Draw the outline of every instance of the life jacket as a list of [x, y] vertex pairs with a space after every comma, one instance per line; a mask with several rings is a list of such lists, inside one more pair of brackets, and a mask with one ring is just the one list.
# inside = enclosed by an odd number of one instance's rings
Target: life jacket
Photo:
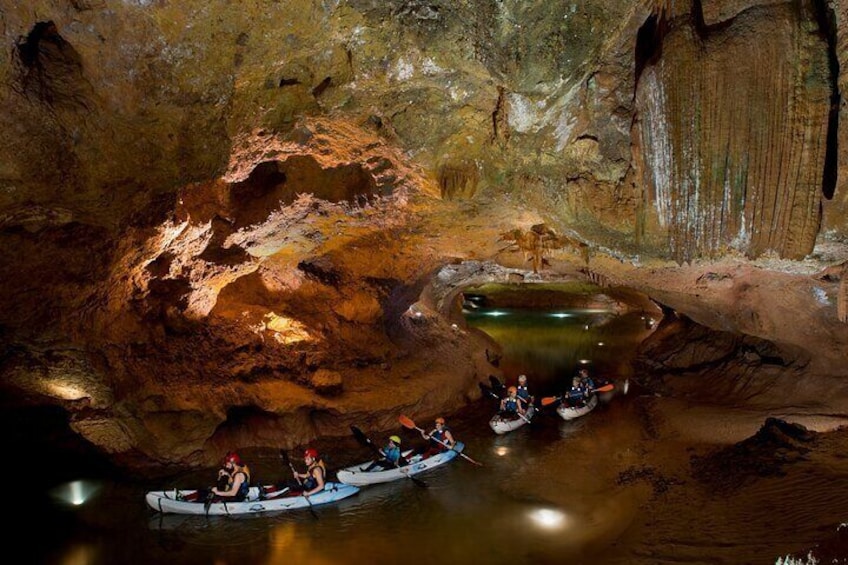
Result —
[[530, 397], [529, 388], [525, 385], [517, 385], [517, 396], [522, 399], [529, 402]]
[[515, 398], [508, 397], [504, 399], [503, 408], [504, 412], [518, 412], [518, 400], [519, 399]]
[[585, 391], [579, 387], [572, 387], [566, 394], [567, 398], [572, 402], [579, 402], [583, 400], [586, 395]]
[[244, 480], [239, 487], [238, 491], [233, 496], [234, 500], [241, 501], [247, 497], [250, 486], [250, 472], [247, 465], [244, 465], [239, 468], [237, 467], [233, 474], [230, 477], [228, 481], [227, 489], [231, 488], [234, 481], [235, 476], [242, 473], [244, 476]]
[[326, 468], [323, 460], [319, 461], [314, 463], [308, 467], [307, 471], [310, 476], [304, 480], [303, 486], [304, 490], [311, 490], [317, 486], [318, 484], [312, 472], [316, 467], [321, 469], [322, 477], [326, 478]]
[[387, 446], [383, 448], [383, 452], [386, 460], [387, 461], [393, 464], [399, 463], [401, 452], [399, 447], [395, 446], [391, 447]]
[[448, 448], [444, 446], [448, 445], [446, 438], [446, 433], [451, 430], [446, 426], [443, 426], [441, 430], [435, 429], [430, 435], [430, 442], [432, 446], [443, 450]]

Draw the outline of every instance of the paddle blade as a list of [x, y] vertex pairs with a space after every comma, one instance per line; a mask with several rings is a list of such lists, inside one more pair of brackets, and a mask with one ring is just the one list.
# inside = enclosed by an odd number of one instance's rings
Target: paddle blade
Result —
[[614, 384], [610, 383], [608, 384], [594, 389], [594, 392], [608, 392], [613, 390], [614, 388]]
[[369, 445], [370, 441], [368, 437], [357, 427], [351, 424], [350, 428], [354, 436], [358, 442], [364, 445]]
[[541, 399], [541, 402], [542, 406], [548, 406], [557, 402], [562, 398], [560, 397], [545, 397]]
[[493, 398], [500, 399], [500, 397], [493, 391], [491, 387], [482, 383], [478, 383], [479, 387], [483, 393], [483, 394], [487, 396], [491, 396]]
[[489, 378], [491, 385], [493, 390], [498, 391], [503, 391], [505, 387], [505, 385], [498, 379], [494, 375], [490, 375]]
[[398, 419], [401, 425], [409, 429], [418, 429], [414, 421], [405, 415], [401, 414]]
[[350, 427], [353, 434], [359, 443], [370, 448], [374, 451], [378, 453], [381, 451], [357, 426], [351, 425]]

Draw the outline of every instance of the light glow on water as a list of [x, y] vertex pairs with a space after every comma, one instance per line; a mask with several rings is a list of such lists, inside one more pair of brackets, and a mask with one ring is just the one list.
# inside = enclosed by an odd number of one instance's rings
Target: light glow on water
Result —
[[99, 484], [89, 481], [77, 480], [57, 487], [51, 492], [54, 498], [64, 503], [79, 506], [83, 504], [91, 498], [100, 488]]
[[510, 449], [504, 446], [498, 446], [495, 451], [497, 455], [502, 457], [508, 455]]
[[484, 315], [492, 317], [500, 317], [509, 315], [509, 313], [504, 311], [498, 310], [493, 310], [491, 311], [485, 312]]
[[548, 530], [563, 529], [567, 524], [566, 516], [562, 511], [546, 508], [532, 510], [529, 514], [531, 521], [541, 528]]

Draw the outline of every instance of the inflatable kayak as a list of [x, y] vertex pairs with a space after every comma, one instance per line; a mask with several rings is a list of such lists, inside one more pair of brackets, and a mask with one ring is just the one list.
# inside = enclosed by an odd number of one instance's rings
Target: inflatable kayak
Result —
[[412, 455], [412, 449], [403, 453], [404, 458], [411, 457], [408, 464], [393, 468], [385, 469], [378, 467], [371, 471], [364, 470], [373, 462], [371, 460], [336, 471], [337, 479], [344, 484], [361, 486], [389, 482], [404, 478], [424, 472], [447, 463], [455, 458], [464, 448], [464, 443], [458, 441], [452, 450], [447, 450], [422, 460], [420, 454]]
[[517, 414], [514, 416], [504, 416], [498, 413], [490, 419], [489, 424], [492, 430], [497, 434], [504, 434], [515, 430], [532, 421], [532, 418], [535, 413], [535, 407], [530, 404], [523, 418]]
[[598, 397], [596, 394], [592, 394], [588, 400], [580, 405], [576, 406], [569, 406], [566, 402], [562, 402], [557, 408], [557, 413], [565, 420], [571, 420], [582, 416], [592, 411], [598, 404]]
[[334, 482], [327, 482], [323, 490], [306, 498], [298, 492], [291, 492], [288, 488], [278, 489], [272, 486], [260, 488], [251, 486], [246, 500], [239, 502], [226, 501], [214, 502], [207, 505], [205, 500], [199, 497], [197, 490], [185, 490], [151, 491], [146, 493], [147, 504], [154, 510], [164, 513], [199, 515], [231, 515], [290, 510], [335, 502], [355, 494], [361, 489], [352, 485]]

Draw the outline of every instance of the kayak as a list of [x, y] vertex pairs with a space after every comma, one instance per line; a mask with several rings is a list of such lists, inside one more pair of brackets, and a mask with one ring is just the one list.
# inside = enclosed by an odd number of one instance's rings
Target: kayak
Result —
[[454, 459], [464, 448], [463, 442], [456, 442], [453, 449], [444, 451], [425, 459], [421, 459], [421, 454], [412, 455], [412, 450], [408, 450], [402, 453], [405, 459], [411, 457], [408, 464], [393, 468], [385, 469], [378, 467], [371, 471], [364, 471], [372, 462], [372, 460], [341, 469], [336, 472], [337, 479], [341, 482], [350, 485], [361, 486], [389, 482], [415, 475], [442, 465]]
[[598, 405], [598, 398], [596, 394], [592, 394], [588, 400], [582, 405], [573, 407], [568, 405], [566, 402], [562, 402], [557, 408], [557, 413], [565, 420], [571, 420], [589, 413]]
[[527, 410], [524, 418], [516, 414], [515, 416], [504, 416], [500, 414], [496, 414], [490, 419], [489, 424], [493, 431], [497, 434], [504, 434], [515, 430], [532, 421], [532, 418], [535, 413], [535, 407], [531, 404]]
[[151, 491], [146, 493], [147, 504], [154, 510], [165, 513], [200, 515], [232, 515], [289, 510], [331, 503], [356, 494], [360, 490], [357, 486], [334, 482], [326, 482], [323, 490], [307, 498], [298, 492], [293, 492], [288, 489], [271, 486], [261, 488], [251, 487], [245, 500], [241, 502], [224, 501], [213, 502], [206, 507], [205, 501], [198, 496], [198, 490], [185, 490]]

